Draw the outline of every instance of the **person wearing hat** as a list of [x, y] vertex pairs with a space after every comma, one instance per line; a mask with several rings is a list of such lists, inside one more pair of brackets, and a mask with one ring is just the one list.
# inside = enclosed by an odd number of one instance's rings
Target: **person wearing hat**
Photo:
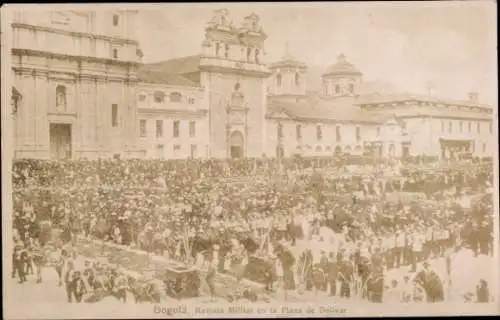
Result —
[[424, 290], [427, 297], [427, 301], [432, 303], [439, 302], [444, 300], [444, 292], [443, 285], [441, 279], [437, 273], [431, 268], [429, 262], [425, 261], [423, 264], [423, 269], [416, 275], [415, 280]]
[[26, 281], [25, 266], [27, 258], [27, 254], [26, 253], [23, 244], [22, 246], [22, 242], [18, 242], [14, 247], [14, 251], [12, 256], [13, 262], [12, 278], [15, 278], [16, 272], [19, 278], [19, 283], [23, 283]]

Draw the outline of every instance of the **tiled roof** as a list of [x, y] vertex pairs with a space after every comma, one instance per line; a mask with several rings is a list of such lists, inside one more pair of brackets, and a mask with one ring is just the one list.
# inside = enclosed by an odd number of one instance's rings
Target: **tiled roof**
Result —
[[144, 65], [140, 68], [143, 68], [169, 74], [184, 74], [198, 72], [199, 70], [200, 58], [202, 57], [199, 55], [195, 55], [193, 56], [189, 56], [178, 58], [168, 60], [155, 63], [147, 64]]
[[299, 120], [329, 121], [352, 122], [383, 123], [391, 115], [373, 114], [372, 112], [363, 110], [359, 107], [353, 104], [355, 98], [345, 99], [326, 99], [316, 96], [310, 96], [306, 98], [299, 100], [270, 99], [268, 102], [268, 117], [274, 114], [283, 113], [294, 119]]
[[187, 86], [194, 87], [200, 85], [186, 78], [181, 75], [168, 73], [146, 69], [140, 68], [137, 73], [138, 80], [144, 82], [148, 83], [152, 83], [165, 84], [175, 86]]
[[454, 105], [476, 107], [480, 107], [484, 108], [486, 107], [491, 108], [491, 106], [470, 101], [466, 100], [462, 100], [446, 99], [424, 95], [412, 94], [394, 94], [390, 95], [371, 95], [358, 100], [357, 104], [374, 104], [391, 103], [407, 101], [417, 101], [441, 104]]
[[[481, 113], [468, 111], [455, 110], [451, 110], [446, 108], [428, 107], [419, 107], [415, 108], [411, 107], [404, 108], [392, 108], [388, 110], [397, 117], [401, 118], [410, 117], [427, 117], [444, 118], [473, 119], [488, 120], [492, 120], [493, 116], [492, 114]], [[372, 113], [375, 114], [382, 114], [385, 112], [382, 110], [373, 110]]]
[[338, 75], [362, 75], [362, 74], [352, 63], [348, 62], [343, 54], [339, 55], [337, 63], [327, 68], [327, 69], [323, 74], [323, 76]]

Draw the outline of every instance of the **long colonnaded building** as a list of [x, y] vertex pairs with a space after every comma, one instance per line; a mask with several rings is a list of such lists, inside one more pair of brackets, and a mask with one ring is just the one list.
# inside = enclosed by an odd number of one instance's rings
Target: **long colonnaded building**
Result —
[[239, 26], [233, 25], [227, 10], [216, 10], [207, 24], [200, 54], [142, 65], [139, 44], [134, 33], [137, 11], [53, 12], [44, 16], [34, 12], [19, 13], [14, 17], [12, 46], [14, 82], [12, 101], [15, 111], [16, 158], [95, 158], [111, 156], [167, 159], [313, 156], [330, 156], [336, 154], [355, 154], [380, 157], [429, 156], [446, 159], [459, 155], [483, 157], [491, 156], [496, 148], [492, 127], [493, 113], [491, 106], [480, 104], [478, 93], [470, 93], [467, 100], [458, 101], [420, 95], [371, 93], [363, 92], [363, 74], [343, 55], [321, 75], [322, 89], [318, 92], [308, 92], [307, 81], [308, 66], [286, 52], [281, 60], [268, 64], [264, 62], [264, 46], [267, 36], [257, 14], [249, 14]]

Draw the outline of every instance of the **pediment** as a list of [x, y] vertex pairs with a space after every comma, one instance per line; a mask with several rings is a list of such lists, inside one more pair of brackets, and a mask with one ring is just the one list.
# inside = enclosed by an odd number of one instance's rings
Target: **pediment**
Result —
[[275, 112], [270, 115], [270, 118], [277, 119], [291, 119], [286, 113], [282, 111], [277, 111], [279, 112]]

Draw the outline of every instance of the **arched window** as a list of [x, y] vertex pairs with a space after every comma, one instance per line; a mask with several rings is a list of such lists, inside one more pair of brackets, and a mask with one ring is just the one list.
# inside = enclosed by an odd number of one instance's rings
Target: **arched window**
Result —
[[220, 53], [220, 43], [216, 42], [215, 45], [215, 55], [218, 57]]
[[350, 93], [354, 93], [354, 84], [350, 83], [352, 84], [349, 84], [349, 91]]
[[340, 85], [336, 85], [335, 88], [335, 93], [338, 94], [340, 93]]
[[171, 94], [170, 92], [169, 98], [171, 102], [180, 102], [182, 97], [182, 95], [178, 92], [172, 92]]
[[65, 111], [66, 109], [66, 102], [67, 104], [66, 95], [66, 87], [62, 85], [58, 85], [56, 88], [56, 106], [57, 110], [61, 111]]
[[257, 49], [255, 49], [255, 61], [256, 63], [260, 63], [259, 61], [259, 57], [260, 51]]
[[316, 136], [318, 141], [322, 140], [322, 130], [321, 126], [318, 125], [316, 128]]
[[160, 91], [155, 91], [154, 94], [154, 101], [157, 103], [162, 103], [164, 102], [165, 94], [164, 92]]
[[298, 72], [296, 72], [295, 75], [295, 85], [298, 86], [300, 85], [300, 76]]
[[119, 15], [115, 14], [113, 16], [113, 26], [118, 26], [119, 24]]
[[282, 83], [282, 77], [280, 73], [278, 73], [276, 77], [277, 82], [277, 86], [280, 87], [281, 87]]
[[247, 61], [250, 61], [251, 57], [252, 48], [251, 50], [251, 48], [247, 48]]
[[225, 44], [225, 58], [228, 59], [229, 55], [230, 48], [229, 44]]

